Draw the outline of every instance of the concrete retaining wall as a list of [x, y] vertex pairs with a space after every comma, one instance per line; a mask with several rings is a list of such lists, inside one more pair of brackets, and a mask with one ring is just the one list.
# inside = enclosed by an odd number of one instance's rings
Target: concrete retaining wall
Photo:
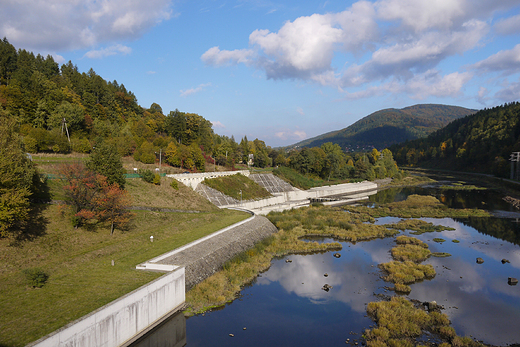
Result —
[[[314, 199], [324, 197], [359, 194], [363, 192], [376, 191], [378, 185], [372, 182], [364, 181], [366, 182], [351, 183], [329, 186], [318, 187], [303, 191], [291, 191], [280, 193], [273, 197], [255, 201], [248, 201], [240, 204], [240, 207], [251, 210], [256, 210], [267, 206], [282, 205], [291, 202], [291, 206], [299, 206], [303, 200]], [[237, 205], [229, 205], [227, 206], [221, 206], [221, 208], [229, 208]]]
[[181, 267], [134, 291], [112, 302], [29, 345], [37, 347], [56, 347], [60, 346], [75, 347], [104, 347], [125, 346], [161, 322], [172, 313], [182, 307], [185, 301], [185, 269]]
[[234, 175], [239, 173], [247, 177], [249, 176], [250, 172], [247, 170], [239, 170], [237, 171], [233, 171], [211, 172], [200, 173], [180, 174], [167, 174], [166, 177], [171, 177], [182, 183], [187, 186], [191, 187], [192, 189], [196, 189], [199, 183], [203, 182], [207, 177], [208, 179], [225, 176]]

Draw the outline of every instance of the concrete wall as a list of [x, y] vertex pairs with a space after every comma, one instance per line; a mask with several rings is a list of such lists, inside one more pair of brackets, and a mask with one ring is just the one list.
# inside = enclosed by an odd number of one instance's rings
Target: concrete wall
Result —
[[161, 322], [177, 309], [181, 308], [185, 301], [185, 269], [181, 267], [134, 291], [116, 300], [39, 340], [29, 345], [39, 347], [56, 347], [60, 346], [75, 347], [111, 347], [125, 345], [143, 334]]
[[[313, 188], [305, 191], [291, 191], [280, 193], [273, 197], [255, 201], [250, 201], [240, 204], [240, 207], [247, 209], [254, 210], [268, 206], [279, 205], [290, 202], [292, 203], [286, 206], [297, 206], [301, 204], [301, 201], [316, 198], [344, 195], [357, 195], [363, 192], [376, 191], [378, 185], [372, 182], [364, 181], [366, 182], [351, 183]], [[221, 206], [221, 208], [228, 208], [236, 205], [229, 205], [227, 206]]]
[[247, 177], [249, 176], [250, 172], [247, 170], [240, 170], [238, 171], [233, 171], [211, 172], [200, 173], [180, 174], [167, 174], [166, 177], [171, 177], [182, 183], [187, 186], [191, 187], [192, 189], [196, 189], [199, 183], [203, 182], [207, 177], [208, 179], [225, 176], [234, 175], [239, 173]]

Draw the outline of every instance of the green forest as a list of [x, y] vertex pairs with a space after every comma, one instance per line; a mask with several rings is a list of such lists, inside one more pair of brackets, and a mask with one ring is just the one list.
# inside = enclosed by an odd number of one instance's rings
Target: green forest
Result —
[[429, 168], [445, 169], [493, 174], [502, 177], [510, 177], [510, 160], [511, 153], [520, 151], [520, 102], [513, 102], [504, 105], [482, 110], [473, 115], [468, 116], [456, 120], [425, 138], [411, 141], [390, 147], [399, 165], [418, 166]]
[[287, 166], [303, 174], [329, 179], [372, 178], [394, 174], [395, 169], [378, 167], [370, 169], [376, 162], [377, 155], [346, 156], [341, 148], [328, 143], [312, 148], [305, 148], [288, 152], [267, 146], [264, 141], [257, 139], [250, 141], [245, 135], [238, 144], [233, 137], [222, 136], [214, 133], [211, 122], [197, 114], [175, 110], [165, 113], [159, 104], [153, 103], [148, 109], [139, 105], [136, 96], [117, 81], [107, 82], [91, 69], [87, 72], [82, 72], [70, 61], [60, 67], [50, 55], [44, 57], [21, 49], [17, 50], [5, 37], [0, 43], [0, 113], [11, 120], [15, 131], [21, 136], [26, 151], [30, 153], [48, 152], [53, 153], [91, 153], [93, 149], [104, 144], [116, 149], [120, 156], [131, 156], [136, 160], [146, 164], [154, 164], [161, 158], [166, 164], [195, 172], [205, 171], [206, 163], [215, 164], [233, 169], [239, 163], [248, 164], [255, 167]]
[[331, 142], [339, 144], [340, 146], [351, 150], [366, 147], [374, 147], [380, 149], [385, 148], [391, 145], [419, 138], [425, 137], [429, 134], [443, 127], [455, 119], [463, 117], [476, 112], [477, 111], [461, 107], [433, 104], [420, 104], [399, 109], [391, 108], [377, 111], [363, 118], [346, 128], [305, 140], [294, 146], [319, 146], [324, 143]]

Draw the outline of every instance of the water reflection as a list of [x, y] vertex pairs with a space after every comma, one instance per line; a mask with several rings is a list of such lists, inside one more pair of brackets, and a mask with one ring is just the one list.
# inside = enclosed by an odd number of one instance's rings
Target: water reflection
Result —
[[[367, 328], [374, 324], [366, 315], [366, 303], [377, 300], [374, 294], [382, 293], [396, 295], [383, 289], [390, 284], [381, 280], [377, 265], [391, 260], [389, 251], [394, 245], [394, 237], [353, 244], [342, 242], [341, 258], [332, 257], [335, 252], [309, 255], [292, 255], [273, 261], [271, 268], [242, 290], [240, 298], [220, 310], [189, 318], [185, 321], [187, 346], [255, 346], [276, 345], [293, 346], [344, 345], [347, 338], [352, 342], [362, 342], [361, 333]], [[520, 331], [517, 326], [520, 319], [520, 285], [510, 286], [507, 282], [508, 277], [520, 278], [520, 266], [519, 225], [510, 220], [487, 218], [456, 220], [449, 218], [440, 219], [424, 218], [427, 222], [450, 227], [454, 230], [413, 235], [428, 244], [432, 252], [447, 252], [453, 256], [445, 258], [430, 258], [424, 262], [435, 267], [437, 274], [434, 279], [411, 285], [412, 290], [408, 297], [424, 301], [435, 300], [443, 306], [458, 334], [464, 336], [472, 336], [489, 344], [504, 346], [520, 342]], [[469, 206], [482, 202], [474, 198], [474, 203], [448, 196], [444, 201], [454, 204]], [[408, 193], [418, 193], [416, 189], [405, 192], [401, 190], [396, 192], [385, 191], [395, 199], [405, 199]], [[506, 209], [500, 200], [490, 196], [490, 202], [484, 206]], [[387, 217], [376, 219], [376, 224], [396, 223], [402, 218]], [[324, 283], [333, 287], [329, 292], [322, 290]], [[484, 264], [476, 264], [476, 257], [484, 258]], [[434, 242], [433, 238], [443, 238], [445, 242]], [[501, 264], [502, 258], [508, 259], [510, 263]]]
[[149, 333], [131, 345], [134, 347], [154, 347], [158, 346], [173, 347], [181, 347], [186, 345], [186, 319], [182, 313], [177, 313], [164, 322]]
[[[470, 335], [489, 344], [502, 345], [520, 342], [520, 331], [517, 323], [520, 319], [520, 291], [518, 286], [510, 286], [507, 282], [508, 277], [520, 277], [520, 248], [516, 245], [478, 232], [472, 227], [449, 218], [441, 219], [424, 218], [425, 221], [438, 225], [450, 226], [456, 230], [428, 233], [415, 236], [428, 244], [432, 252], [446, 252], [453, 255], [447, 258], [438, 258], [432, 257], [425, 261], [435, 267], [437, 274], [433, 280], [411, 285], [412, 291], [408, 297], [424, 301], [435, 300], [446, 308], [444, 312], [448, 314], [454, 327], [459, 335]], [[476, 264], [476, 257], [484, 258], [484, 264]], [[432, 238], [441, 238], [447, 240], [442, 243], [434, 242]], [[502, 264], [502, 258], [507, 258], [511, 263]], [[461, 243], [455, 243], [451, 241], [456, 239]]]

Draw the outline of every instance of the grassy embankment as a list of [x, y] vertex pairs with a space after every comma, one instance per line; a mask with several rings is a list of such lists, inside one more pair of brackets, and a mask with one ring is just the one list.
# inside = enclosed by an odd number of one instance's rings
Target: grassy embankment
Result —
[[253, 200], [271, 197], [271, 194], [266, 189], [247, 177], [241, 174], [237, 174], [235, 175], [218, 177], [204, 180], [204, 184], [225, 194], [237, 200]]
[[[447, 209], [433, 197], [421, 197], [413, 196], [404, 202], [381, 206], [382, 213], [376, 212], [379, 208], [369, 209], [362, 207], [346, 207], [353, 213], [345, 213], [344, 209], [314, 206], [282, 212], [270, 213], [267, 217], [278, 227], [279, 232], [250, 250], [239, 255], [225, 265], [223, 270], [199, 284], [187, 294], [187, 303], [191, 306], [185, 313], [189, 315], [222, 305], [234, 299], [241, 287], [256, 277], [258, 273], [267, 269], [273, 257], [291, 253], [309, 252], [339, 248], [339, 243], [320, 244], [313, 242], [304, 242], [302, 238], [313, 236], [330, 236], [339, 239], [355, 242], [381, 237], [393, 236], [399, 232], [397, 228], [372, 224], [374, 218], [380, 214], [393, 216], [426, 214], [441, 217], [487, 215], [486, 211], [476, 210], [457, 210]], [[443, 346], [469, 346], [473, 343], [471, 339], [457, 337], [446, 316], [437, 312], [427, 313], [420, 309], [414, 307], [407, 299], [397, 298], [388, 303], [369, 303], [368, 312], [378, 324], [377, 328], [364, 332], [369, 346], [387, 346], [392, 345], [413, 346], [412, 340], [418, 336], [416, 331], [429, 330], [437, 333], [448, 342]], [[389, 281], [394, 281], [397, 287], [403, 284], [403, 288], [418, 280], [435, 276], [435, 271], [431, 266], [418, 264], [429, 255], [429, 251], [421, 241], [410, 237], [399, 237], [397, 249], [393, 253], [398, 260], [392, 261], [393, 268], [381, 264]], [[439, 230], [427, 225], [428, 230]], [[424, 227], [423, 223], [415, 223], [420, 227]]]
[[[179, 191], [169, 185], [171, 179], [163, 178], [160, 186], [148, 184], [139, 179], [128, 179], [126, 187], [133, 199], [133, 205], [195, 211], [199, 213], [165, 213], [134, 210], [135, 216], [129, 229], [124, 231], [118, 230], [111, 237], [109, 227], [101, 226], [94, 230], [74, 229], [67, 217], [62, 215], [58, 205], [42, 205], [39, 217], [43, 222], [41, 231], [30, 239], [18, 241], [0, 238], [0, 346], [23, 346], [155, 279], [162, 274], [135, 270], [136, 265], [248, 217], [245, 213], [218, 209], [191, 189], [180, 184]], [[32, 288], [24, 275], [24, 270], [38, 268], [50, 276], [42, 288]], [[50, 161], [38, 167], [47, 166], [44, 172], [51, 173], [57, 172], [55, 164], [79, 161], [80, 157], [48, 156]], [[58, 180], [48, 180], [51, 199], [61, 200], [65, 198], [60, 188], [62, 183]], [[154, 242], [149, 241], [153, 234]]]

